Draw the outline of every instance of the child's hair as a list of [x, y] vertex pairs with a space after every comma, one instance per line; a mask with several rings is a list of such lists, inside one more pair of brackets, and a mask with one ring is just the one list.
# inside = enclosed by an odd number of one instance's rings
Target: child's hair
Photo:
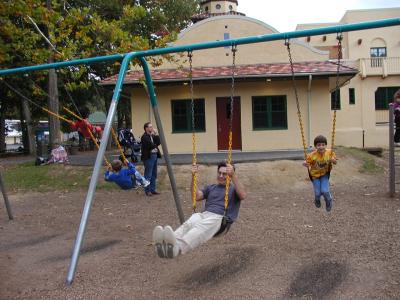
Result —
[[[225, 162], [220, 162], [217, 167], [218, 172], [219, 171], [221, 167], [227, 167], [227, 163]], [[234, 170], [235, 170], [235, 166], [232, 164]]]
[[314, 146], [315, 148], [317, 144], [320, 143], [325, 143], [323, 144], [327, 145], [327, 141], [326, 137], [322, 135], [319, 135], [315, 137], [314, 142]]
[[122, 166], [122, 162], [120, 160], [116, 159], [112, 161], [111, 164], [112, 168], [115, 172], [119, 172], [121, 170]]
[[400, 101], [400, 89], [396, 91], [393, 97], [394, 101], [395, 100], [399, 99]]
[[81, 117], [84, 119], [88, 118], [88, 117], [90, 113], [89, 109], [86, 107], [81, 107], [80, 110]]
[[152, 122], [146, 122], [144, 125], [144, 131], [146, 131], [146, 130], [151, 123]]

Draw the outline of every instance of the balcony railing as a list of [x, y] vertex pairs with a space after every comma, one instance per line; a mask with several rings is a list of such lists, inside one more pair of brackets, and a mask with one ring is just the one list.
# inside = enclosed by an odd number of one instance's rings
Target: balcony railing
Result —
[[370, 76], [379, 76], [386, 77], [392, 75], [400, 75], [400, 57], [378, 57], [374, 58], [361, 58], [359, 66], [360, 66], [360, 73], [363, 78]]

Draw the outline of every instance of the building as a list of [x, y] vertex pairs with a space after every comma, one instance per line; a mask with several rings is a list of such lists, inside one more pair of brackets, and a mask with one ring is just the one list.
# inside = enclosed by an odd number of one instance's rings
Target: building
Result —
[[[338, 73], [340, 84], [346, 84], [340, 91], [340, 103], [335, 103], [334, 91], [337, 72], [336, 58], [338, 53], [336, 36], [311, 37], [291, 41], [292, 56], [295, 63], [295, 75], [303, 117], [307, 143], [312, 144], [313, 137], [320, 133], [330, 137], [331, 128], [332, 108], [338, 105], [337, 144], [348, 146], [383, 146], [387, 144], [387, 124], [381, 125], [386, 119], [387, 112], [380, 110], [387, 107], [388, 97], [375, 99], [375, 94], [386, 95], [399, 85], [400, 66], [397, 58], [391, 58], [382, 56], [399, 54], [400, 27], [393, 27], [366, 31], [345, 33], [343, 43], [343, 58], [345, 62]], [[245, 151], [262, 151], [278, 149], [298, 149], [302, 147], [296, 110], [295, 94], [292, 85], [288, 54], [283, 40], [239, 46], [236, 55], [235, 91], [233, 149]], [[194, 111], [199, 152], [214, 152], [228, 149], [228, 122], [230, 109], [232, 50], [228, 47], [193, 52], [193, 72], [195, 107]], [[163, 125], [170, 152], [175, 153], [191, 153], [191, 92], [188, 83], [189, 64], [186, 54], [177, 54], [172, 61], [165, 61], [161, 66], [152, 70]], [[248, 17], [237, 11], [238, 0], [220, 1], [207, 0], [202, 2], [202, 13], [193, 17], [194, 24], [180, 33], [173, 45], [180, 45], [273, 33], [278, 30], [258, 20]], [[134, 133], [142, 132], [144, 123], [149, 120], [154, 121], [147, 95], [140, 83], [144, 73], [139, 69], [127, 72], [124, 87], [131, 95], [132, 119]], [[350, 23], [399, 16], [400, 8], [383, 10], [348, 11], [339, 23]], [[302, 24], [298, 29], [326, 26], [328, 24]], [[103, 81], [103, 85], [115, 85], [116, 75]]]

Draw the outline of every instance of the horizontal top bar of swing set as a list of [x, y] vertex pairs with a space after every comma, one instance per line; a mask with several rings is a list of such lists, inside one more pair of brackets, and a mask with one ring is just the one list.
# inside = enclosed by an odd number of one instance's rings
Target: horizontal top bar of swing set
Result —
[[175, 53], [214, 48], [238, 45], [257, 43], [269, 41], [281, 40], [326, 34], [339, 33], [354, 31], [363, 30], [400, 25], [400, 18], [392, 18], [390, 19], [386, 19], [364, 22], [332, 26], [320, 28], [280, 33], [275, 33], [263, 35], [245, 37], [221, 41], [213, 41], [193, 44], [170, 47], [153, 49], [150, 50], [104, 56], [51, 63], [39, 65], [0, 70], [0, 76], [5, 75], [19, 73], [24, 73], [41, 70], [66, 67], [76, 65], [90, 64], [99, 62], [114, 61], [122, 60], [125, 56], [130, 55], [131, 59], [152, 56]]

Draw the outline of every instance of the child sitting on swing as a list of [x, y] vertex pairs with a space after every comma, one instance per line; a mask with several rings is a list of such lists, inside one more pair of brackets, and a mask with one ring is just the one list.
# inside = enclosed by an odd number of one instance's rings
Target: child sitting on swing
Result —
[[321, 195], [324, 197], [326, 205], [326, 210], [327, 212], [331, 211], [332, 207], [332, 198], [329, 187], [329, 182], [330, 172], [333, 164], [337, 164], [337, 159], [334, 152], [330, 149], [327, 149], [327, 138], [319, 134], [314, 140], [314, 144], [315, 150], [309, 154], [303, 164], [305, 167], [309, 168], [310, 178], [311, 176], [314, 189], [315, 198], [314, 202], [316, 207], [319, 208], [321, 207], [321, 200], [320, 202]]
[[121, 160], [115, 159], [117, 160], [113, 160], [104, 175], [105, 176], [105, 180], [110, 182], [114, 182], [122, 189], [129, 189], [136, 188], [140, 186], [146, 187], [151, 183], [145, 179], [136, 169], [134, 164], [129, 162], [128, 160], [125, 160], [125, 164], [128, 168], [122, 168], [123, 165]]

